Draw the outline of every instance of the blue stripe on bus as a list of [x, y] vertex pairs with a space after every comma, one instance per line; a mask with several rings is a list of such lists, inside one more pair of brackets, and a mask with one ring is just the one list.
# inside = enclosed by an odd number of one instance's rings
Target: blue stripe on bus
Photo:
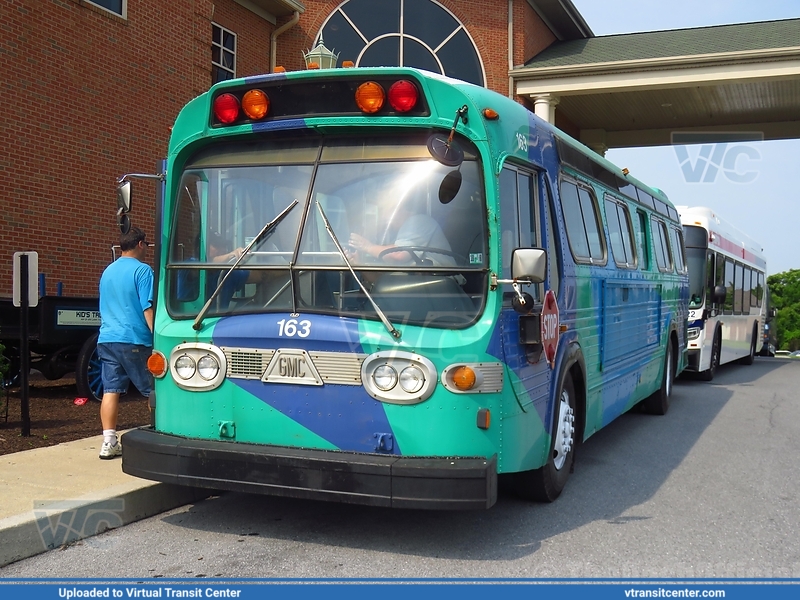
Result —
[[325, 384], [325, 394], [320, 394], [316, 386], [281, 384], [266, 384], [258, 380], [228, 379], [233, 383], [340, 449], [348, 451], [374, 453], [378, 442], [376, 434], [393, 434], [393, 449], [388, 454], [401, 455], [400, 448], [382, 403], [369, 396], [361, 386]]
[[[369, 396], [362, 386], [325, 384], [325, 394], [318, 394], [319, 387], [276, 383], [267, 384], [257, 380], [230, 378], [229, 382], [241, 388], [340, 449], [361, 452], [376, 452], [376, 434], [392, 434], [394, 441], [392, 450], [385, 453], [401, 455], [401, 450], [382, 403]], [[307, 351], [327, 351], [349, 353], [366, 353], [361, 345], [358, 320], [321, 315], [292, 315], [286, 313], [269, 315], [241, 315], [221, 319], [216, 323], [213, 333], [213, 344], [225, 347], [278, 349], [282, 347], [301, 348]], [[286, 335], [288, 321], [293, 321], [295, 336]], [[298, 335], [304, 331], [306, 320], [309, 334], [305, 338]], [[284, 335], [280, 336], [282, 322]]]
[[285, 130], [289, 129], [294, 130], [307, 128], [306, 121], [305, 119], [287, 119], [285, 120], [269, 121], [252, 123], [252, 128], [253, 132], [261, 132], [268, 131]]

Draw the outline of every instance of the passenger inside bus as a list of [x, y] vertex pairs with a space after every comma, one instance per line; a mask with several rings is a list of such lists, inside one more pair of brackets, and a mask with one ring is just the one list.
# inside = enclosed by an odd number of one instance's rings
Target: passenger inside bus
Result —
[[[236, 292], [242, 290], [246, 283], [253, 283], [261, 280], [261, 272], [242, 269], [237, 269], [231, 273], [217, 296], [217, 304], [220, 309], [227, 308]], [[207, 261], [217, 263], [228, 263], [232, 264], [243, 254], [243, 247], [228, 251], [225, 239], [217, 233], [208, 233], [207, 238]], [[178, 273], [177, 284], [177, 299], [183, 301], [194, 301], [197, 297], [197, 284], [198, 270], [183, 270]], [[207, 271], [205, 300], [210, 297], [227, 271]], [[198, 259], [190, 258], [189, 263]]]

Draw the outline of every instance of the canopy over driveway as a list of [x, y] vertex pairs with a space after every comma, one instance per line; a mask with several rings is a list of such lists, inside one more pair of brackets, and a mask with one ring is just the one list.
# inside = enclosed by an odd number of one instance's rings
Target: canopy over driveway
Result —
[[525, 64], [510, 71], [515, 83], [517, 95], [532, 100], [536, 113], [557, 125], [600, 153], [609, 148], [744, 140], [800, 138], [800, 19], [785, 20], [595, 37], [556, 42]]

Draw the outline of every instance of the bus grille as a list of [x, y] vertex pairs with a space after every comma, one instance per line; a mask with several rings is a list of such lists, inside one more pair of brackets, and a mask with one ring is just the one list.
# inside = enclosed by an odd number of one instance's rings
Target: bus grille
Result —
[[[346, 385], [361, 385], [361, 366], [367, 355], [363, 354], [332, 352], [309, 352], [310, 357], [324, 383]], [[268, 349], [234, 348], [222, 347], [227, 361], [227, 377], [246, 379], [261, 379], [276, 350]]]

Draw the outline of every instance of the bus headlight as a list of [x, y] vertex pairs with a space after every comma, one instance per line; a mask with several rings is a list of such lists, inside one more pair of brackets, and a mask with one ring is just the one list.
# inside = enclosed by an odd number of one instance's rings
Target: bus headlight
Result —
[[399, 377], [400, 385], [404, 391], [410, 394], [416, 393], [421, 389], [425, 382], [425, 377], [421, 370], [416, 366], [413, 365], [402, 370]]
[[402, 351], [376, 352], [365, 359], [361, 367], [361, 380], [366, 391], [374, 398], [383, 402], [397, 404], [416, 404], [429, 398], [434, 392], [438, 379], [438, 373], [432, 361], [414, 353]]
[[211, 355], [208, 354], [202, 357], [201, 357], [197, 364], [197, 370], [200, 377], [207, 381], [213, 380], [218, 374], [220, 370], [219, 362]]
[[700, 334], [700, 328], [696, 327], [690, 327], [692, 328], [688, 328], [687, 335], [688, 336], [688, 340], [693, 340], [699, 338]]
[[194, 376], [196, 369], [196, 364], [194, 360], [186, 354], [184, 354], [175, 359], [175, 372], [181, 379], [186, 380], [190, 379]]
[[169, 361], [170, 371], [175, 382], [182, 389], [193, 391], [206, 391], [217, 388], [224, 381], [227, 369], [227, 362], [224, 354], [221, 349], [211, 344], [203, 343], [182, 343], [173, 348]]
[[372, 378], [377, 388], [382, 391], [388, 391], [395, 387], [398, 378], [397, 373], [394, 368], [385, 364], [377, 367], [373, 373]]

